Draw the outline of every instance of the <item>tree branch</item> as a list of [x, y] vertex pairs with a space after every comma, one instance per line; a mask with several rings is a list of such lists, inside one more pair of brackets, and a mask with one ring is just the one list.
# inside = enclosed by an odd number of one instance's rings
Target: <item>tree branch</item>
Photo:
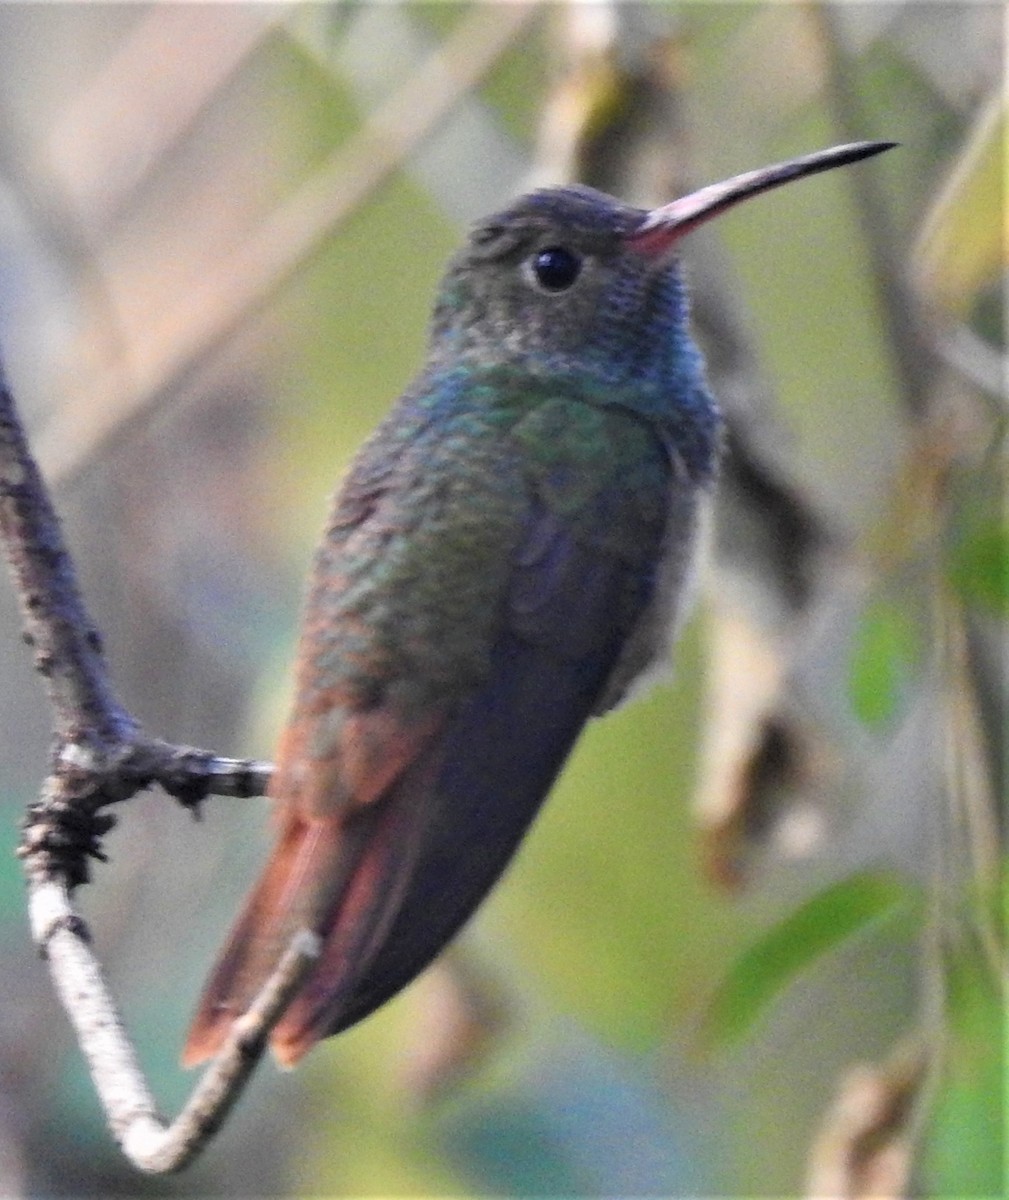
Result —
[[100, 636], [85, 609], [63, 541], [59, 523], [25, 439], [6, 380], [0, 372], [0, 531], [21, 607], [25, 642], [34, 648], [36, 669], [44, 677], [53, 711], [57, 736], [66, 740], [85, 740], [94, 747], [130, 739], [137, 726], [114, 697], [105, 669]]
[[33, 647], [36, 667], [44, 679], [53, 714], [55, 738], [49, 774], [27, 814], [20, 851], [28, 881], [30, 923], [36, 945], [47, 960], [54, 986], [74, 1027], [111, 1130], [127, 1157], [143, 1171], [175, 1171], [194, 1158], [221, 1124], [262, 1053], [269, 1032], [318, 955], [318, 939], [307, 931], [299, 933], [248, 1012], [237, 1022], [227, 1043], [205, 1072], [176, 1121], [166, 1126], [160, 1117], [90, 944], [90, 932], [70, 900], [73, 889], [89, 879], [88, 859], [103, 859], [101, 839], [115, 821], [104, 809], [156, 784], [194, 811], [208, 795], [254, 796], [264, 794], [273, 768], [266, 762], [228, 758], [148, 737], [114, 694], [97, 628], [85, 607], [57, 516], [27, 442], [0, 363], [0, 535], [20, 603], [25, 641]]

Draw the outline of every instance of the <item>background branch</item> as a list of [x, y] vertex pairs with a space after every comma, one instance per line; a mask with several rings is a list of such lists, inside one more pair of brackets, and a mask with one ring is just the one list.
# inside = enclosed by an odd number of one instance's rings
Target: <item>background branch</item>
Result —
[[363, 206], [492, 67], [528, 26], [538, 7], [533, 1], [506, 5], [478, 5], [366, 119], [354, 136], [317, 167], [301, 187], [228, 252], [218, 252], [212, 268], [206, 266], [174, 307], [139, 309], [125, 301], [119, 315], [130, 344], [129, 363], [117, 361], [48, 423], [38, 444], [38, 457], [55, 480], [73, 476], [98, 450], [161, 402], [170, 386], [254, 316], [320, 246], [321, 242]]

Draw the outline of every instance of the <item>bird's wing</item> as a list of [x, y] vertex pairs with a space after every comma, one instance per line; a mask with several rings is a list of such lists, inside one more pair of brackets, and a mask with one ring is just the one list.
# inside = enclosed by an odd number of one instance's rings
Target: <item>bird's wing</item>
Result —
[[488, 671], [492, 632], [501, 604], [512, 546], [519, 535], [523, 480], [512, 455], [497, 438], [471, 439], [463, 462], [453, 458], [452, 430], [415, 426], [406, 437], [401, 420], [394, 428], [398, 442], [389, 447], [376, 440], [366, 447], [338, 496], [317, 558], [303, 621], [293, 709], [279, 745], [270, 794], [274, 800], [279, 833], [274, 850], [229, 937], [203, 993], [182, 1058], [189, 1065], [215, 1054], [235, 1017], [245, 1011], [299, 928], [326, 934], [337, 924], [351, 965], [361, 955], [360, 944], [378, 939], [409, 871], [423, 827], [440, 732], [450, 714]]
[[[616, 415], [603, 422], [613, 436], [608, 460], [597, 463], [592, 486], [583, 489], [579, 447], [556, 442], [539, 467], [523, 459], [528, 499], [520, 537], [513, 552], [500, 629], [493, 646], [489, 674], [442, 727], [421, 762], [390, 789], [388, 819], [418, 823], [410, 842], [412, 862], [393, 887], [377, 873], [371, 903], [382, 903], [383, 917], [368, 940], [358, 937], [342, 917], [327, 943], [321, 965], [274, 1032], [274, 1046], [282, 1058], [293, 1061], [321, 1037], [346, 1028], [384, 1003], [434, 958], [487, 894], [510, 860], [603, 690], [628, 636], [651, 598], [655, 560], [663, 540], [669, 475], [667, 455], [648, 430], [632, 430], [634, 470], [618, 456], [626, 419]], [[577, 487], [591, 509], [577, 516], [570, 488]]]

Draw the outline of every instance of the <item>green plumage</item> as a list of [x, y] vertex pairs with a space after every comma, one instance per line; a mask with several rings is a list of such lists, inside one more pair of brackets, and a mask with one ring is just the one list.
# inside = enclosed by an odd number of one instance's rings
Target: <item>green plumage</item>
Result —
[[615, 556], [638, 568], [647, 561], [667, 517], [670, 471], [667, 451], [649, 422], [618, 406], [603, 407], [567, 380], [556, 384], [554, 396], [546, 383], [506, 390], [493, 375], [488, 383], [408, 395], [366, 446], [339, 494], [317, 560], [309, 606], [323, 630], [315, 645], [309, 689], [322, 679], [329, 688], [339, 680], [372, 703], [390, 689], [413, 707], [461, 696], [487, 677], [490, 651], [501, 625], [513, 562], [532, 500], [540, 502], [585, 550]]

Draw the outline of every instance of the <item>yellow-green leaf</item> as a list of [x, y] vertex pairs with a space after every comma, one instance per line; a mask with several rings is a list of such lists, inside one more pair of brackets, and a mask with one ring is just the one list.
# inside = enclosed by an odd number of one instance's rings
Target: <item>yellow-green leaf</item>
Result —
[[821, 891], [762, 936], [737, 959], [713, 997], [704, 1024], [704, 1040], [708, 1046], [726, 1048], [742, 1040], [775, 999], [797, 976], [817, 959], [869, 925], [899, 910], [904, 911], [915, 898], [913, 887], [894, 874], [881, 871], [865, 871], [847, 878]]
[[1006, 133], [1004, 100], [1000, 94], [982, 113], [937, 198], [926, 221], [915, 252], [915, 279], [923, 296], [957, 316], [965, 316], [973, 297], [1000, 276], [1006, 265], [1007, 215], [1004, 200], [1006, 178], [1005, 139]]
[[1009, 616], [1009, 529], [997, 521], [993, 520], [972, 529], [955, 549], [950, 568], [951, 579], [959, 594], [966, 600], [974, 603], [998, 616]]
[[855, 715], [870, 728], [882, 728], [889, 724], [896, 715], [920, 655], [920, 638], [913, 616], [907, 609], [887, 600], [879, 600], [870, 604], [864, 612], [853, 640], [849, 665], [849, 694]]

